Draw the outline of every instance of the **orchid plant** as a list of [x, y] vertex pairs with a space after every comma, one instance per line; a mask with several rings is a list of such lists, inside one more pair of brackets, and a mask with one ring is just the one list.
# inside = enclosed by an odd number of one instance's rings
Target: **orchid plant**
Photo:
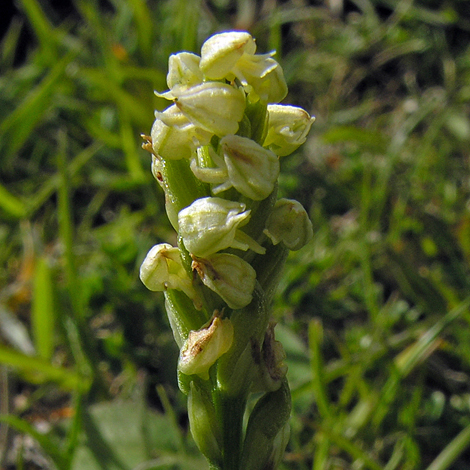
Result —
[[[304, 208], [297, 201], [277, 198], [277, 185], [280, 169], [280, 158], [289, 155], [304, 143], [314, 119], [302, 108], [278, 103], [288, 94], [282, 69], [272, 53], [256, 55], [256, 42], [248, 32], [233, 31], [213, 35], [203, 43], [200, 56], [184, 51], [170, 56], [167, 83], [169, 90], [157, 95], [170, 101], [171, 105], [162, 112], [156, 112], [153, 126], [144, 146], [152, 155], [152, 173], [163, 189], [168, 217], [177, 234], [177, 247], [164, 242], [152, 247], [141, 266], [140, 277], [149, 290], [164, 292], [166, 309], [175, 340], [179, 348], [178, 381], [181, 391], [187, 395], [190, 429], [196, 443], [213, 470], [252, 470], [275, 469], [282, 458], [289, 436], [290, 394], [286, 376], [285, 354], [281, 344], [275, 339], [274, 324], [270, 317], [270, 304], [288, 251], [301, 249], [312, 238], [312, 225]], [[249, 414], [246, 405], [251, 396], [259, 397]]]

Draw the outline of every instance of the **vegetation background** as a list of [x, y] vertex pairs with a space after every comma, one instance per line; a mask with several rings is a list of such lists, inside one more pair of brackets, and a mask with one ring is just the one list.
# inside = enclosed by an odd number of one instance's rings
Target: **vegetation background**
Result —
[[291, 91], [284, 102], [304, 107], [318, 118], [305, 145], [295, 154], [282, 160], [281, 194], [301, 201], [310, 213], [315, 233], [312, 243], [290, 257], [273, 309], [278, 335], [286, 347], [293, 398], [292, 437], [281, 469], [470, 470], [470, 2], [459, 0], [202, 1], [82, 0], [71, 1], [18, 0], [16, 13], [6, 25], [0, 46], [0, 462], [1, 469], [125, 470], [206, 468], [188, 433], [184, 397], [178, 390], [175, 372], [177, 355], [160, 296], [146, 290], [137, 277], [140, 264], [151, 245], [175, 238], [163, 210], [163, 195], [151, 176], [149, 155], [141, 149], [140, 133], [149, 133], [154, 111], [166, 105], [152, 94], [164, 90], [168, 55], [179, 50], [197, 51], [209, 35], [220, 30], [247, 29], [256, 37], [259, 53], [276, 49]]

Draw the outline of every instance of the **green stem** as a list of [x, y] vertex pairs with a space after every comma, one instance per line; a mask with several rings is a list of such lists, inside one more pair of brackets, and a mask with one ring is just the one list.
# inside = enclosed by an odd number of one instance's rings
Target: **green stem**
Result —
[[243, 439], [243, 418], [247, 399], [243, 396], [232, 397], [217, 389], [214, 393], [214, 400], [218, 419], [222, 429], [222, 466], [220, 470], [239, 470]]

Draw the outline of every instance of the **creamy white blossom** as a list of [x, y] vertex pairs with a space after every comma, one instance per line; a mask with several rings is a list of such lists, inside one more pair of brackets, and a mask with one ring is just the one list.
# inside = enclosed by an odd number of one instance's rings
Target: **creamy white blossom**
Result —
[[200, 67], [202, 72], [207, 78], [217, 80], [227, 77], [243, 55], [247, 53], [251, 56], [256, 50], [255, 41], [249, 33], [245, 32], [234, 32], [236, 31], [216, 34], [207, 39], [202, 46]]
[[313, 231], [312, 224], [303, 206], [298, 201], [284, 198], [277, 201], [268, 219], [266, 228], [264, 232], [271, 240], [274, 245], [283, 242], [286, 247], [294, 251], [298, 250], [307, 244], [313, 237]]
[[[239, 125], [244, 113], [246, 103], [243, 91], [231, 85], [219, 82], [208, 81], [198, 85], [186, 88], [184, 87], [178, 87], [163, 94], [155, 93], [160, 97], [171, 99], [184, 116], [194, 125], [220, 137], [229, 134], [233, 134], [237, 132]], [[162, 116], [157, 114], [157, 117], [164, 119]], [[167, 119], [167, 124], [171, 125]]]
[[147, 288], [152, 291], [164, 291], [168, 289], [175, 289], [183, 291], [194, 302], [196, 306], [200, 306], [200, 301], [189, 277], [182, 264], [180, 253], [178, 248], [166, 243], [162, 243], [152, 247], [145, 258], [140, 268], [140, 279]]
[[249, 236], [239, 229], [248, 222], [250, 217], [250, 212], [243, 203], [235, 202], [215, 197], [199, 198], [189, 206], [179, 212], [178, 219], [179, 233], [187, 250], [194, 255], [202, 258], [227, 248], [236, 248], [245, 251], [251, 249], [259, 253], [264, 253], [265, 249]]
[[197, 148], [199, 146], [208, 144], [213, 134], [192, 124], [176, 106], [172, 105], [161, 113], [156, 113], [157, 119], [155, 120], [151, 130], [152, 148], [155, 155], [165, 159], [176, 160], [183, 158], [189, 159], [194, 155]]
[[307, 136], [313, 123], [316, 118], [310, 116], [305, 110], [299, 107], [287, 105], [273, 104], [268, 106], [268, 131], [263, 145], [269, 148], [275, 153], [280, 156], [285, 156], [290, 154], [306, 141]]
[[248, 305], [252, 300], [252, 294], [255, 287], [256, 279], [256, 272], [251, 265], [236, 255], [225, 253], [217, 253], [204, 258], [193, 257], [192, 267], [198, 274], [204, 284], [219, 295], [227, 304], [231, 309], [239, 309]]
[[202, 72], [199, 67], [200, 61], [200, 57], [195, 54], [187, 52], [181, 52], [179, 53], [170, 55], [169, 60], [169, 70], [167, 76], [167, 84], [170, 90], [180, 87], [187, 88], [202, 83], [204, 78]]

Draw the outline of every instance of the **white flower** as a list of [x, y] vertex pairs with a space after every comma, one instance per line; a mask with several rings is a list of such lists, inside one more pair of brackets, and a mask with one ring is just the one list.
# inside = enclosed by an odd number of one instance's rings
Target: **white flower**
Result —
[[280, 156], [285, 156], [290, 154], [306, 141], [307, 135], [315, 119], [308, 114], [305, 110], [299, 107], [284, 105], [268, 105], [268, 114], [269, 118], [268, 125], [268, 132], [263, 145], [269, 148], [275, 153]]
[[279, 199], [276, 203], [268, 219], [266, 228], [264, 232], [271, 240], [274, 245], [283, 242], [285, 246], [291, 250], [295, 251], [300, 249], [312, 239], [313, 235], [313, 231], [312, 224], [304, 208], [298, 201], [287, 199]]
[[171, 91], [172, 90], [178, 87], [186, 88], [197, 85], [203, 82], [203, 75], [199, 67], [200, 57], [195, 54], [187, 52], [181, 52], [179, 53], [170, 55], [169, 60], [169, 70], [167, 76], [167, 84]]
[[[211, 167], [199, 166], [197, 157], [191, 161], [191, 168], [196, 177], [202, 181], [208, 183], [219, 184], [212, 188], [212, 193], [216, 195], [232, 187], [244, 196], [257, 201], [265, 199], [273, 190], [279, 174], [280, 167], [278, 157], [271, 151], [262, 147], [251, 139], [235, 135], [227, 135], [220, 140], [220, 148], [223, 158], [218, 155], [209, 147], [207, 151], [217, 167]], [[203, 150], [198, 148], [198, 157]]]
[[249, 95], [252, 103], [260, 99], [266, 102], [279, 102], [287, 95], [287, 87], [282, 69], [272, 57], [274, 52], [263, 54], [255, 54], [256, 48], [256, 42], [248, 32], [235, 32], [218, 33], [208, 39], [202, 46], [200, 68], [207, 79], [225, 79], [232, 82], [236, 77]]
[[183, 291], [195, 304], [195, 306], [200, 306], [200, 302], [189, 277], [182, 264], [180, 253], [178, 248], [166, 243], [162, 243], [154, 246], [149, 251], [140, 268], [140, 279], [147, 288], [152, 291], [164, 291], [168, 289], [175, 289]]
[[242, 194], [254, 200], [262, 200], [269, 196], [274, 189], [274, 185], [278, 178], [280, 169], [278, 157], [272, 152], [262, 147], [250, 139], [235, 135], [228, 135], [220, 140], [221, 151], [223, 155], [231, 185]]
[[195, 153], [197, 147], [201, 145], [207, 145], [210, 141], [212, 134], [193, 125], [178, 109], [174, 104], [164, 111], [155, 113], [156, 119], [151, 129], [152, 147], [154, 154], [165, 159], [170, 159], [175, 160], [183, 158], [190, 159]]
[[207, 78], [215, 80], [221, 79], [227, 77], [245, 52], [249, 54], [254, 54], [256, 47], [255, 42], [249, 33], [232, 31], [223, 33], [215, 34], [205, 41], [201, 49], [201, 56], [200, 69]]
[[250, 211], [246, 211], [245, 204], [214, 197], [199, 198], [189, 206], [179, 212], [178, 219], [179, 233], [187, 250], [196, 256], [203, 258], [219, 251], [230, 247], [245, 250], [251, 249], [258, 253], [264, 254], [265, 250], [254, 240], [238, 228], [249, 222]]
[[256, 272], [251, 265], [236, 255], [225, 253], [218, 253], [210, 255], [206, 258], [198, 258], [193, 256], [192, 269], [196, 271], [204, 284], [219, 295], [227, 304], [231, 309], [239, 309], [248, 305], [252, 300], [252, 294], [255, 287], [256, 277]]
[[[239, 123], [243, 116], [245, 108], [245, 97], [243, 91], [228, 84], [217, 82], [206, 82], [188, 88], [178, 87], [163, 94], [156, 93], [157, 96], [173, 100], [177, 107], [185, 117], [194, 125], [220, 137], [229, 134], [233, 134], [237, 132]], [[176, 119], [174, 119], [174, 125], [178, 125]], [[165, 123], [170, 126], [168, 119]]]

